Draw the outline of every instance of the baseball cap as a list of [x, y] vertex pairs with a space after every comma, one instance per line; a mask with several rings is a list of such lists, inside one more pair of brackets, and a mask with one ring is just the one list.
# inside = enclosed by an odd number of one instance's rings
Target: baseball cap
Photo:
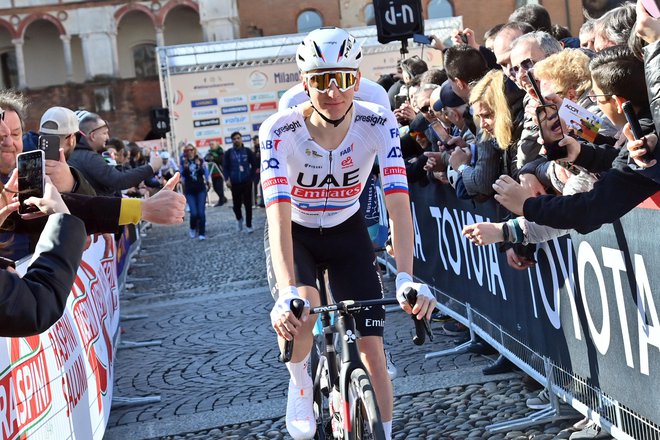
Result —
[[50, 107], [43, 115], [40, 122], [40, 133], [56, 135], [69, 135], [79, 132], [78, 119], [73, 111], [64, 107]]
[[451, 81], [446, 81], [442, 84], [440, 95], [440, 99], [435, 102], [433, 107], [434, 111], [440, 111], [444, 107], [454, 108], [465, 104], [465, 101], [457, 95], [456, 95], [451, 86]]

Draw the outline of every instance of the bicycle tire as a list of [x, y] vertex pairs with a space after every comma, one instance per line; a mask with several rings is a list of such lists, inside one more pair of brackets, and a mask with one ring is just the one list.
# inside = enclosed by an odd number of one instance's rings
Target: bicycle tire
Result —
[[317, 378], [319, 371], [318, 367], [321, 355], [324, 351], [325, 342], [322, 336], [317, 336], [312, 347], [310, 358], [311, 364], [312, 379], [314, 383], [313, 395], [314, 413], [317, 427], [314, 439], [321, 440], [332, 439], [332, 429], [330, 416], [328, 406], [328, 398], [321, 389], [320, 382], [320, 378]]
[[385, 436], [382, 421], [371, 381], [367, 373], [363, 369], [359, 368], [351, 372], [350, 385], [350, 392], [354, 397], [350, 403], [351, 429], [349, 437], [350, 440], [363, 440], [367, 439], [384, 440]]

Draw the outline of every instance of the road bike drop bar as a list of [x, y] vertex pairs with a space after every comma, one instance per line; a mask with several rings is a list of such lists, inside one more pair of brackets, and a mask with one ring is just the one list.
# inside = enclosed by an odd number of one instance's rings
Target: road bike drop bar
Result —
[[[310, 315], [328, 312], [342, 312], [351, 314], [370, 306], [379, 306], [400, 304], [396, 299], [390, 298], [388, 299], [379, 299], [358, 301], [352, 300], [342, 301], [338, 303], [325, 306], [314, 307], [310, 311]], [[412, 342], [416, 345], [423, 345], [428, 335], [430, 341], [433, 341], [433, 334], [428, 319], [424, 318], [420, 320], [416, 319], [414, 315], [410, 315], [415, 325], [415, 335]], [[283, 353], [280, 354], [279, 359], [282, 362], [289, 362], [291, 358], [293, 350], [293, 340], [289, 341], [285, 341]], [[304, 307], [304, 301], [297, 299], [291, 300], [291, 310], [297, 318], [301, 317]], [[405, 293], [406, 298], [411, 307], [415, 306], [417, 297], [417, 293], [413, 288], [408, 288]]]

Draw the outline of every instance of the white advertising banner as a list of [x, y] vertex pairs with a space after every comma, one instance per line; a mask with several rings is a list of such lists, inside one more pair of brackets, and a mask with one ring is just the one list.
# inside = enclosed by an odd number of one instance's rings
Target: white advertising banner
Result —
[[[48, 330], [40, 335], [24, 338], [0, 338], [0, 436], [3, 440], [102, 439], [111, 408], [113, 380], [114, 343], [119, 325], [119, 304], [114, 240], [98, 240], [85, 252], [63, 316]], [[27, 261], [16, 270], [23, 275], [28, 267]]]
[[[191, 143], [205, 152], [211, 141], [231, 146], [230, 134], [237, 131], [243, 134], [245, 144], [251, 146], [251, 137], [257, 134], [261, 123], [269, 116], [276, 112], [279, 98], [287, 90], [299, 82], [299, 74], [296, 64], [292, 62], [270, 65], [262, 65], [173, 75], [168, 78], [172, 92], [172, 112], [174, 144]], [[390, 51], [370, 54], [366, 55], [361, 67], [362, 75], [375, 81], [382, 75], [395, 72], [397, 63], [401, 56], [395, 44]], [[430, 49], [412, 48], [408, 56], [417, 55], [423, 57], [431, 68], [442, 66], [442, 52]]]

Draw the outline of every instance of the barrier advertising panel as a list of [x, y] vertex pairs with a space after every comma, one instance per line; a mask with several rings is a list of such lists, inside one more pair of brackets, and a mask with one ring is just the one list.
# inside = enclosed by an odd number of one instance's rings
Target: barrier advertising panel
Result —
[[[113, 381], [114, 340], [119, 327], [119, 304], [114, 241], [100, 239], [85, 252], [63, 316], [47, 331], [39, 335], [25, 338], [0, 338], [0, 438], [7, 440], [102, 439], [110, 412]], [[17, 267], [18, 273], [26, 273], [27, 262]]]
[[[509, 268], [505, 256], [495, 245], [477, 247], [461, 235], [462, 226], [482, 221], [497, 221], [500, 214], [494, 201], [481, 204], [456, 199], [451, 187], [444, 185], [421, 186], [414, 184], [411, 189], [415, 230], [415, 275], [461, 303], [469, 303], [471, 307], [538, 354], [550, 358], [553, 363], [599, 389], [640, 415], [656, 423], [660, 420], [660, 331], [660, 273], [654, 270], [660, 254], [655, 234], [647, 235], [640, 231], [654, 231], [660, 220], [657, 209], [637, 208], [620, 220], [587, 235], [573, 234], [538, 245], [536, 253], [537, 264], [524, 272]], [[571, 383], [559, 384], [570, 390]]]

